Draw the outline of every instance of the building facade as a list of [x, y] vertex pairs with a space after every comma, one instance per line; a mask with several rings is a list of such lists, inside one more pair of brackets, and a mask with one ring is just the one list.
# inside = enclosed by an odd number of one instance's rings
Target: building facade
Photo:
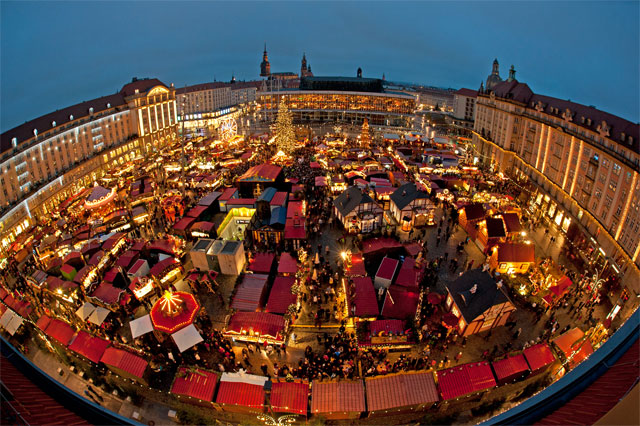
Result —
[[515, 70], [508, 80], [497, 83], [492, 90], [486, 90], [478, 94], [476, 116], [472, 141], [478, 160], [515, 178], [527, 179], [537, 186], [531, 198], [530, 209], [568, 234], [585, 262], [594, 265], [596, 269], [619, 275], [623, 283], [636, 292], [640, 292], [640, 181], [638, 177], [640, 162], [640, 126], [592, 107], [547, 96], [534, 94], [528, 86], [515, 80]]
[[453, 116], [456, 120], [456, 124], [466, 127], [472, 128], [475, 118], [475, 107], [478, 91], [469, 89], [463, 88], [454, 93], [453, 110]]
[[80, 103], [42, 116], [7, 131], [1, 135], [0, 152], [0, 204], [2, 217], [0, 221], [0, 249], [8, 244], [18, 234], [32, 224], [37, 214], [46, 214], [53, 209], [62, 198], [71, 194], [78, 188], [95, 180], [115, 161], [122, 163], [144, 155], [151, 150], [159, 149], [176, 137], [176, 117], [175, 90], [156, 79], [134, 79], [115, 94]]
[[231, 83], [215, 82], [194, 85], [182, 88], [176, 90], [178, 116], [190, 119], [212, 117], [219, 111], [230, 107], [248, 103], [255, 101], [257, 92], [261, 88], [263, 83], [260, 81], [252, 81], [248, 82], [235, 82]]

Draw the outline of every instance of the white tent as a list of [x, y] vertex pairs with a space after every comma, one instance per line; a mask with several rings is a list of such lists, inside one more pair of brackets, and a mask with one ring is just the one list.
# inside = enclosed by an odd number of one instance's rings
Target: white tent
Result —
[[80, 317], [82, 320], [86, 320], [95, 310], [96, 308], [94, 305], [89, 302], [85, 302], [76, 312], [76, 315]]
[[240, 371], [241, 372], [229, 373], [226, 372], [221, 375], [220, 380], [222, 383], [223, 381], [232, 382], [247, 383], [255, 385], [264, 386], [268, 379], [267, 377], [250, 374]]
[[4, 313], [0, 319], [0, 324], [12, 337], [25, 320], [22, 317], [10, 309], [7, 309]]
[[89, 321], [90, 322], [97, 325], [101, 325], [107, 317], [109, 315], [110, 311], [109, 310], [102, 307], [96, 307], [96, 308], [91, 314], [88, 319]]
[[135, 339], [145, 334], [153, 331], [153, 327], [152, 322], [148, 314], [134, 320], [129, 323], [133, 339]]
[[197, 344], [203, 341], [203, 339], [193, 324], [188, 326], [171, 335], [179, 350], [183, 352]]

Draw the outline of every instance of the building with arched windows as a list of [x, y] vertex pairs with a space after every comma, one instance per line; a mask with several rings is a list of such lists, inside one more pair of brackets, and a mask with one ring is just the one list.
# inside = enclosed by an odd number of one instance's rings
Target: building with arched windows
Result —
[[166, 85], [157, 79], [135, 79], [124, 85], [121, 90], [114, 94], [83, 102], [44, 115], [2, 133], [0, 140], [0, 248], [5, 247], [23, 230], [32, 224], [35, 216], [49, 212], [62, 200], [98, 178], [115, 162], [122, 163], [144, 155], [151, 150], [157, 150], [176, 139], [177, 112], [174, 87]]

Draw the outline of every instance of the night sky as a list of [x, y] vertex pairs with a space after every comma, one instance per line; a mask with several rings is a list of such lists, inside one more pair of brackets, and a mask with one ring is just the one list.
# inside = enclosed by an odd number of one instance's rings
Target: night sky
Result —
[[114, 93], [133, 77], [154, 77], [177, 86], [213, 81], [228, 81], [233, 73], [238, 80], [258, 79], [264, 41], [267, 45], [272, 72], [286, 71], [299, 72], [301, 58], [304, 51], [315, 75], [354, 76], [359, 65], [365, 77], [381, 77], [385, 72], [387, 80], [456, 88], [477, 88], [490, 72], [493, 59], [499, 58], [502, 78], [507, 78], [509, 65], [515, 64], [517, 80], [528, 83], [534, 92], [580, 102], [637, 122], [640, 113], [639, 96], [639, 30], [640, 2], [446, 2], [352, 2], [348, 3], [248, 2], [221, 3], [201, 2], [14, 2], [0, 1], [1, 27], [1, 131], [5, 131], [25, 121], [78, 102]]

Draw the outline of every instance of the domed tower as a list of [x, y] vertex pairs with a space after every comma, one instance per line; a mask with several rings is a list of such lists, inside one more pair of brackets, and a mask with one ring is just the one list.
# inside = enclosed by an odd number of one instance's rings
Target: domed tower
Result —
[[513, 64], [512, 64], [509, 72], [509, 76], [507, 80], [509, 82], [517, 81], [515, 77], [516, 71]]
[[499, 74], [499, 64], [497, 58], [493, 61], [493, 66], [491, 74], [488, 77], [486, 83], [486, 90], [489, 91], [493, 89], [498, 83], [502, 82], [502, 80]]
[[263, 55], [263, 59], [261, 63], [260, 68], [261, 72], [259, 76], [266, 77], [270, 76], [270, 64], [268, 58], [266, 47], [266, 43], [265, 43]]
[[357, 78], [362, 78], [362, 69], [359, 67], [357, 70]]

